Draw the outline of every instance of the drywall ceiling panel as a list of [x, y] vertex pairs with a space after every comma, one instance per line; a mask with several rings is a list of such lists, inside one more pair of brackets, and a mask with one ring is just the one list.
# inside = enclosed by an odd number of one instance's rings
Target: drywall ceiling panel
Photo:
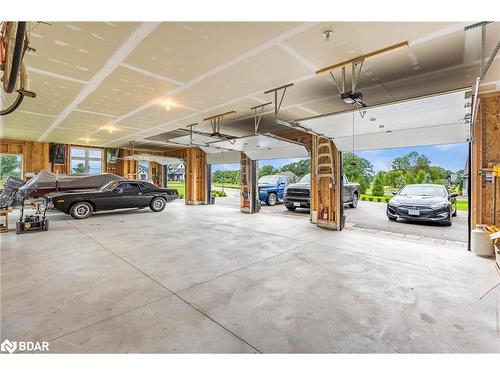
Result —
[[87, 131], [79, 131], [71, 129], [56, 128], [52, 131], [50, 135], [50, 139], [56, 141], [60, 142], [62, 141], [70, 143], [80, 143], [85, 140], [94, 138], [88, 136], [89, 132]]
[[[319, 67], [324, 67], [407, 40], [411, 40], [450, 26], [453, 23], [437, 22], [325, 22], [290, 38], [286, 41], [293, 49]], [[331, 29], [334, 34], [330, 41], [326, 41], [322, 35], [323, 31]]]
[[170, 22], [162, 24], [126, 59], [126, 63], [178, 81], [187, 82], [225, 63], [237, 58], [244, 53], [265, 43], [299, 24], [295, 23], [275, 22], [271, 23], [259, 22]]
[[44, 133], [42, 132], [23, 129], [11, 128], [1, 128], [0, 135], [2, 138], [11, 139], [32, 140], [36, 140]]
[[[468, 130], [461, 124], [450, 124], [446, 125], [436, 126], [431, 129], [423, 128], [406, 129], [390, 132], [392, 133], [378, 133], [357, 135], [354, 140], [354, 150], [372, 150], [381, 149], [432, 145], [461, 143], [466, 142], [468, 138]], [[333, 140], [340, 151], [353, 151], [353, 138], [352, 137], [340, 137]]]
[[281, 49], [274, 47], [260, 53], [210, 77], [182, 92], [177, 95], [177, 99], [184, 103], [204, 103], [204, 108], [197, 108], [203, 110], [256, 93], [263, 92], [270, 88], [277, 87], [312, 73], [297, 61], [293, 60], [284, 52]]
[[119, 116], [125, 114], [158, 97], [174, 89], [176, 86], [170, 83], [155, 79], [129, 69], [120, 66], [102, 82], [102, 84], [79, 105], [78, 108], [96, 112]]
[[29, 130], [29, 131], [42, 132], [42, 133], [51, 125], [54, 120], [54, 117], [30, 113], [20, 112], [22, 111], [18, 110], [10, 114], [1, 118], [1, 122], [3, 127], [10, 129]]
[[[173, 106], [172, 105], [168, 111], [164, 106], [157, 104], [122, 120], [117, 122], [117, 125], [146, 130], [146, 129], [158, 126], [164, 123], [173, 122], [184, 117], [185, 117], [195, 113], [189, 109]], [[175, 127], [183, 126], [180, 124]]]
[[136, 130], [128, 129], [117, 127], [116, 129], [110, 130], [102, 129], [94, 133], [92, 133], [91, 138], [96, 138], [106, 142], [109, 142], [117, 138], [119, 138], [127, 136], [135, 136], [133, 135], [137, 132]]
[[26, 111], [52, 115], [57, 115], [64, 110], [79, 93], [83, 86], [81, 83], [66, 80], [31, 72], [29, 73], [30, 83], [30, 90], [36, 93], [36, 98], [25, 98], [21, 104], [20, 109]]
[[[445, 143], [451, 143], [458, 139], [464, 142], [468, 129], [464, 120], [470, 113], [470, 98], [466, 98], [466, 90], [462, 90], [445, 94], [427, 97], [364, 109], [362, 117], [358, 111], [335, 114], [302, 121], [300, 124], [317, 132], [334, 138], [340, 147], [345, 147], [347, 143], [351, 149], [353, 142], [352, 137], [354, 132], [354, 149], [364, 149], [383, 148], [382, 139], [388, 139], [387, 147], [393, 147], [394, 142], [399, 138], [401, 145], [409, 145], [414, 139], [415, 145]], [[442, 131], [444, 128], [453, 130], [446, 139]], [[413, 135], [419, 138], [405, 138]], [[373, 139], [373, 148], [370, 144], [370, 139]], [[417, 133], [409, 130], [420, 129]]]
[[25, 64], [36, 68], [81, 80], [88, 81], [99, 71], [113, 54], [133, 31], [138, 27], [139, 23], [121, 22], [112, 23], [106, 22], [55, 22], [48, 25], [31, 22], [31, 46], [37, 51], [28, 53]]
[[57, 127], [63, 129], [68, 129], [85, 132], [90, 132], [112, 123], [113, 119], [112, 117], [106, 116], [91, 113], [76, 111], [74, 111]]

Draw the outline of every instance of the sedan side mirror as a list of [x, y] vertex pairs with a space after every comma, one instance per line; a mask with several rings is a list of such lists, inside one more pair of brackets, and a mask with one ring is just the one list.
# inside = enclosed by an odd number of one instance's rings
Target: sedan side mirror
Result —
[[398, 191], [393, 191], [392, 193], [393, 195], [397, 195], [398, 193]]
[[453, 193], [452, 194], [451, 192], [450, 197], [457, 197], [459, 194], [455, 192]]

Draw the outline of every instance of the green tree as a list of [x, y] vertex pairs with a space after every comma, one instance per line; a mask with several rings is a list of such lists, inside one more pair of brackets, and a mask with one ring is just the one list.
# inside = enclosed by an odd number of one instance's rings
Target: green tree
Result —
[[426, 173], [424, 169], [419, 169], [415, 177], [415, 182], [419, 184], [423, 183], [425, 179], [428, 174], [429, 173]]
[[372, 193], [372, 195], [377, 196], [384, 196], [384, 191], [383, 176], [384, 175], [379, 172], [376, 176], [373, 182]]
[[432, 183], [432, 179], [430, 174], [428, 173], [426, 173], [422, 182], [422, 183], [429, 184], [427, 183]]
[[460, 180], [458, 186], [458, 190], [460, 195], [461, 194], [463, 193], [463, 189], [464, 181], [462, 180]]
[[[310, 159], [305, 159], [303, 160], [302, 160], [284, 165], [280, 170], [282, 172], [289, 171], [293, 173], [300, 178], [309, 173], [310, 173]], [[275, 172], [278, 173], [278, 171]]]
[[403, 175], [399, 175], [396, 182], [396, 186], [398, 189], [402, 189], [405, 185], [405, 181]]
[[21, 177], [21, 162], [20, 157], [13, 155], [1, 155], [0, 162], [0, 179], [2, 183], [10, 176]]
[[358, 182], [360, 186], [360, 193], [362, 194], [366, 194], [367, 186], [367, 184], [365, 178], [362, 178], [355, 182]]
[[265, 165], [259, 169], [259, 176], [263, 176], [275, 174], [279, 173], [279, 170], [270, 165]]
[[84, 163], [80, 163], [76, 165], [78, 166], [72, 168], [73, 171], [72, 174], [77, 175], [81, 175], [85, 174], [85, 167]]
[[356, 182], [360, 184], [360, 189], [364, 186], [365, 192], [367, 187], [370, 183], [373, 178], [374, 173], [372, 164], [366, 159], [355, 155], [349, 152], [343, 154], [342, 162], [343, 160], [343, 171], [349, 181]]

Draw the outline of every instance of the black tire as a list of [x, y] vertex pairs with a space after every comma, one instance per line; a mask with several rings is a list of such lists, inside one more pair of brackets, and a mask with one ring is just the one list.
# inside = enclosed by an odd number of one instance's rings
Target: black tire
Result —
[[92, 215], [93, 209], [92, 205], [88, 202], [77, 202], [72, 205], [70, 209], [70, 215], [74, 218], [79, 220], [88, 218]]
[[297, 207], [293, 206], [285, 205], [286, 208], [291, 211], [295, 211]]
[[392, 221], [396, 221], [397, 219], [398, 218], [389, 217], [388, 215], [388, 219]]
[[44, 221], [44, 230], [47, 231], [48, 231], [49, 227], [49, 221], [50, 220], [46, 219]]
[[457, 211], [456, 207], [453, 211], [452, 216], [453, 217], [457, 217]]
[[356, 208], [358, 204], [359, 198], [358, 194], [354, 192], [352, 201], [349, 205], [349, 207], [354, 208]]
[[166, 200], [163, 198], [160, 197], [156, 197], [152, 199], [149, 206], [150, 206], [150, 209], [154, 212], [160, 212], [164, 210], [166, 206]]
[[20, 105], [22, 102], [24, 98], [24, 95], [20, 93], [19, 93], [17, 97], [15, 102], [9, 107], [5, 109], [0, 110], [0, 116], [9, 114], [16, 110]]
[[270, 193], [267, 198], [266, 203], [268, 206], [272, 206], [276, 205], [277, 201], [277, 197], [275, 193]]
[[16, 222], [16, 234], [21, 234], [21, 224], [20, 222]]
[[26, 27], [26, 22], [17, 22], [17, 27], [15, 40], [15, 44], [13, 53], [12, 58], [8, 80], [4, 82], [4, 89], [6, 93], [12, 93], [15, 89], [19, 71], [23, 55], [25, 33]]

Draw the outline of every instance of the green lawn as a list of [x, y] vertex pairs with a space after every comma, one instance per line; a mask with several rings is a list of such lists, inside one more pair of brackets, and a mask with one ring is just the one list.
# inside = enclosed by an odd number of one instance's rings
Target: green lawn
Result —
[[468, 211], [468, 200], [457, 200], [457, 210], [460, 211]]
[[184, 182], [175, 182], [169, 181], [167, 185], [168, 188], [176, 189], [178, 191], [180, 198], [184, 198], [185, 194], [185, 186]]

